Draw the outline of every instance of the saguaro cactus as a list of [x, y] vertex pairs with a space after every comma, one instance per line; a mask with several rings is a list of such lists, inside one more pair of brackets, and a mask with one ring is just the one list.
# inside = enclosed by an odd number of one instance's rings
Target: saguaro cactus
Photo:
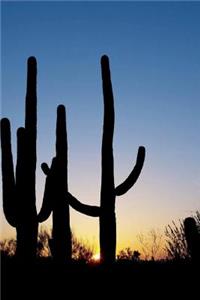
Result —
[[107, 56], [103, 56], [101, 59], [102, 75], [103, 90], [104, 100], [104, 119], [103, 128], [102, 151], [102, 167], [101, 190], [101, 199], [100, 203], [101, 207], [100, 224], [100, 238], [101, 260], [106, 263], [112, 262], [115, 260], [116, 246], [116, 229], [115, 206], [115, 197], [125, 194], [134, 184], [137, 180], [140, 174], [141, 170], [143, 166], [145, 155], [145, 147], [139, 147], [137, 159], [136, 164], [134, 168], [126, 180], [121, 184], [115, 188], [114, 177], [114, 169], [113, 146], [114, 122], [114, 102], [111, 79], [110, 75], [109, 60]]
[[2, 158], [3, 199], [3, 207], [6, 218], [10, 225], [16, 227], [17, 235], [17, 247], [16, 254], [19, 258], [28, 259], [35, 258], [36, 250], [38, 225], [36, 207], [35, 182], [36, 158], [36, 146], [37, 124], [37, 104], [36, 87], [37, 65], [35, 57], [30, 57], [27, 63], [28, 67], [27, 74], [27, 86], [25, 110], [25, 127], [18, 128], [17, 135], [17, 156], [16, 171], [14, 176], [13, 159], [11, 145], [11, 138], [10, 121], [6, 118], [1, 119], [1, 136]]
[[55, 259], [61, 261], [66, 261], [71, 259], [71, 244], [69, 241], [71, 240], [71, 236], [69, 220], [69, 206], [66, 200], [66, 195], [68, 191], [67, 156], [67, 149], [68, 151], [67, 142], [66, 120], [65, 113], [65, 107], [61, 105], [57, 110], [56, 138], [56, 157], [52, 160], [52, 164], [50, 170], [46, 162], [41, 165], [43, 171], [47, 176], [44, 196], [43, 205], [38, 216], [39, 223], [45, 221], [49, 216], [52, 210], [53, 214], [53, 221], [52, 240], [50, 240], [50, 245], [51, 251]]
[[[145, 147], [139, 147], [136, 164], [128, 177], [123, 183], [116, 187], [114, 181], [114, 169], [113, 146], [114, 122], [114, 102], [108, 57], [104, 55], [101, 59], [102, 79], [103, 86], [104, 108], [103, 134], [102, 145], [102, 164], [101, 187], [101, 194], [99, 215], [100, 219], [100, 247], [101, 263], [111, 263], [115, 261], [116, 249], [116, 228], [115, 205], [115, 199], [116, 197], [124, 194], [134, 185], [138, 178], [142, 169], [145, 157]], [[77, 200], [72, 195], [68, 194], [68, 198], [74, 201]], [[80, 207], [76, 207], [77, 210], [84, 213]]]
[[46, 180], [45, 189], [42, 208], [38, 216], [38, 221], [43, 222], [49, 217], [51, 212], [53, 213], [53, 222], [52, 239], [49, 241], [52, 254], [55, 260], [63, 262], [70, 261], [71, 257], [71, 236], [70, 227], [69, 204], [74, 208], [90, 216], [99, 216], [99, 208], [83, 204], [69, 196], [68, 191], [68, 160], [67, 156], [68, 152], [67, 140], [66, 119], [65, 107], [63, 105], [59, 105], [57, 109], [56, 139], [56, 155], [53, 159], [50, 169], [46, 163], [41, 164], [43, 172], [47, 175]]
[[192, 261], [196, 263], [196, 262], [200, 263], [200, 234], [198, 231], [197, 225], [195, 219], [191, 217], [189, 217], [184, 220], [184, 230], [188, 248], [188, 250], [191, 256]]

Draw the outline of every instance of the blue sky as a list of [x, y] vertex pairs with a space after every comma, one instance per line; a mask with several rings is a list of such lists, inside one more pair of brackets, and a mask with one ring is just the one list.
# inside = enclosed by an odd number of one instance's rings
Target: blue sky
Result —
[[[124, 196], [117, 199], [118, 235], [119, 246], [135, 242], [136, 233], [154, 228], [162, 228], [173, 220], [189, 215], [200, 207], [200, 160], [199, 156], [200, 142], [199, 134], [200, 122], [200, 3], [195, 2], [32, 2], [2, 2], [1, 7], [2, 21], [1, 57], [2, 79], [2, 115], [11, 119], [12, 127], [13, 150], [15, 154], [15, 133], [17, 128], [24, 123], [24, 102], [27, 58], [32, 55], [36, 56], [38, 63], [38, 140], [37, 205], [40, 209], [44, 185], [44, 177], [39, 167], [42, 161], [50, 162], [54, 154], [56, 105], [63, 103], [67, 109], [69, 148], [69, 190], [84, 202], [94, 204], [99, 204], [100, 178], [100, 158], [103, 110], [100, 65], [100, 55], [107, 54], [110, 60], [115, 101], [116, 120], [114, 145], [115, 163], [115, 180], [118, 185], [129, 173], [135, 161], [138, 145], [144, 145], [147, 150], [147, 156], [142, 174], [133, 189]], [[98, 221], [81, 215], [72, 210], [72, 226], [77, 234], [95, 242], [98, 241]], [[10, 229], [2, 215], [3, 228], [2, 235], [7, 235]]]

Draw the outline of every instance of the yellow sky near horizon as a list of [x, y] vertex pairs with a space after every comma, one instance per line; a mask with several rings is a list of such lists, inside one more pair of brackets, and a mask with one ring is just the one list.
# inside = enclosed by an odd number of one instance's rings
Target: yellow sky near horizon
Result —
[[[116, 209], [117, 231], [117, 252], [123, 248], [130, 247], [134, 250], [141, 251], [141, 247], [137, 237], [141, 233], [147, 236], [151, 229], [156, 229], [164, 235], [164, 230], [167, 225], [171, 223], [173, 219], [176, 222], [194, 213], [198, 208], [199, 203], [198, 199], [185, 202], [183, 208], [180, 201], [171, 201], [175, 200], [179, 191], [172, 187], [168, 189], [169, 181], [160, 187], [159, 182], [152, 181], [148, 176], [148, 161], [147, 161], [142, 172], [140, 177], [133, 188], [126, 194], [121, 197], [116, 197]], [[93, 247], [97, 254], [99, 251], [99, 223], [98, 218], [88, 217], [77, 212], [70, 208], [70, 222], [72, 230], [78, 238], [83, 240]], [[100, 188], [98, 182], [98, 175], [92, 179], [94, 183], [91, 187], [89, 176], [85, 177], [78, 185], [79, 189], [75, 194], [77, 177], [70, 176], [70, 192], [75, 195], [78, 199], [84, 203], [94, 205], [99, 205], [99, 198]], [[15, 237], [15, 229], [10, 226], [6, 220], [1, 207], [1, 224], [0, 239]], [[43, 176], [40, 180], [37, 190], [37, 199], [42, 199], [45, 176]], [[51, 215], [48, 220], [39, 226], [45, 226], [50, 229], [51, 227]], [[37, 201], [37, 211], [39, 212], [41, 205], [41, 201]], [[171, 200], [167, 201], [168, 196]], [[79, 174], [79, 178], [83, 174]]]
[[[160, 234], [162, 234], [162, 244], [160, 248], [161, 257], [165, 256], [164, 250], [163, 252], [165, 237], [164, 232], [165, 226], [171, 223], [172, 220], [178, 221], [181, 216], [177, 214], [175, 217], [169, 220], [167, 212], [166, 218], [163, 218], [162, 208], [159, 210], [151, 213], [149, 210], [145, 211], [145, 203], [140, 195], [137, 200], [127, 196], [121, 197], [121, 199], [116, 198], [116, 208], [117, 230], [117, 253], [121, 250], [129, 247], [133, 250], [137, 250], [143, 254], [142, 246], [138, 239], [138, 235], [143, 234], [149, 242], [149, 232], [153, 229]], [[99, 222], [98, 218], [89, 217], [81, 214], [71, 209], [70, 210], [71, 228], [76, 237], [88, 245], [93, 249], [95, 254], [99, 254]], [[15, 238], [16, 234], [15, 229], [9, 225], [3, 216], [1, 224], [0, 239], [4, 239]], [[48, 220], [40, 225], [40, 229], [42, 227], [51, 230], [51, 215]], [[184, 215], [187, 216], [188, 212]], [[144, 202], [142, 206], [142, 201]]]

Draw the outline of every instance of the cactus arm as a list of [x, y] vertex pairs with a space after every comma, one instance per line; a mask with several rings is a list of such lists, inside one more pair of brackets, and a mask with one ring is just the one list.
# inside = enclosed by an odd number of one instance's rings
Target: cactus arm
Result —
[[[45, 190], [43, 201], [43, 204], [40, 213], [38, 214], [38, 218], [39, 222], [42, 222], [46, 220], [49, 216], [51, 212], [53, 207], [53, 202], [52, 204], [53, 198], [52, 199], [53, 191], [52, 189], [53, 185], [53, 180], [52, 180], [56, 174], [55, 170], [56, 166], [56, 158], [54, 158], [52, 162], [51, 168], [50, 169], [46, 163], [42, 163], [41, 167], [45, 175], [47, 175], [46, 181]], [[79, 201], [73, 196], [68, 192], [67, 191], [66, 197], [68, 204], [74, 209], [83, 214], [94, 217], [99, 217], [100, 215], [100, 207], [88, 205], [84, 204]]]
[[3, 185], [2, 183], [3, 197], [3, 207], [4, 213], [8, 222], [11, 226], [16, 227], [16, 210], [15, 189], [15, 183], [14, 172], [13, 161], [11, 145], [11, 136], [10, 123], [8, 119], [4, 117], [1, 121], [1, 137], [2, 159], [2, 177]]
[[[53, 179], [56, 175], [56, 158], [54, 158], [52, 162], [51, 168], [50, 169], [46, 163], [42, 163], [41, 167], [45, 175], [46, 174], [47, 175], [45, 187], [45, 191], [43, 200], [43, 204], [40, 213], [38, 214], [38, 218], [39, 222], [42, 222], [46, 220], [49, 216], [52, 210], [53, 206], [53, 197], [52, 199], [53, 191], [52, 189], [53, 185]], [[68, 192], [67, 191], [66, 197], [68, 204], [74, 209], [83, 214], [94, 217], [99, 217], [100, 215], [100, 208], [96, 206], [85, 205], [79, 201], [73, 196]]]
[[115, 192], [116, 196], [120, 196], [124, 194], [134, 185], [138, 178], [140, 174], [143, 167], [144, 162], [145, 158], [145, 148], [141, 146], [138, 151], [136, 163], [133, 169], [130, 174], [124, 182], [115, 188]]
[[[41, 168], [44, 174], [47, 175], [49, 174], [50, 170], [50, 169], [47, 163], [42, 163], [41, 166]], [[55, 156], [52, 161], [51, 169], [52, 167], [53, 169], [54, 160], [55, 162]]]
[[68, 192], [66, 197], [67, 197], [68, 202], [71, 207], [77, 211], [83, 214], [93, 217], [99, 217], [100, 215], [100, 207], [96, 206], [87, 205], [82, 203], [79, 201], [73, 196]]
[[39, 222], [43, 222], [47, 220], [51, 213], [53, 209], [53, 203], [55, 195], [54, 190], [54, 177], [56, 173], [56, 160], [57, 159], [53, 158], [52, 163], [50, 169], [46, 163], [41, 164], [41, 168], [45, 175], [47, 175], [46, 178], [44, 194], [43, 199], [43, 203], [40, 211], [37, 218]]

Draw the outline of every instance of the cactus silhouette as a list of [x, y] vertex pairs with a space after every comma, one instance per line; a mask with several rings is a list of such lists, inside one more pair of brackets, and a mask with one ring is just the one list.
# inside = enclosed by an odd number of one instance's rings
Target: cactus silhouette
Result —
[[46, 177], [45, 189], [42, 207], [38, 216], [38, 221], [43, 223], [50, 215], [52, 211], [53, 215], [53, 222], [52, 239], [49, 241], [52, 254], [55, 260], [63, 262], [66, 261], [70, 261], [71, 257], [71, 250], [72, 246], [71, 239], [70, 223], [69, 204], [75, 209], [77, 209], [83, 213], [94, 216], [99, 214], [99, 208], [94, 206], [85, 205], [74, 199], [68, 195], [68, 149], [67, 140], [66, 117], [65, 108], [63, 105], [59, 105], [57, 109], [56, 139], [56, 155], [52, 161], [50, 169], [47, 164], [43, 163], [41, 167]]
[[184, 230], [188, 248], [189, 253], [191, 256], [192, 261], [196, 263], [196, 262], [200, 263], [200, 233], [198, 232], [198, 228], [195, 219], [191, 217], [189, 217], [184, 220]]
[[125, 194], [134, 184], [138, 178], [140, 174], [141, 170], [143, 166], [145, 155], [145, 148], [140, 146], [138, 153], [136, 165], [126, 180], [121, 184], [115, 188], [114, 177], [114, 169], [113, 146], [114, 122], [114, 101], [112, 87], [109, 64], [109, 60], [107, 56], [103, 56], [101, 59], [102, 75], [103, 86], [104, 104], [104, 120], [103, 127], [102, 150], [102, 167], [101, 190], [101, 200], [100, 205], [101, 205], [100, 228], [100, 238], [101, 260], [106, 263], [112, 262], [115, 260], [116, 244], [116, 229], [115, 206], [115, 197]]
[[22, 127], [17, 130], [17, 155], [16, 170], [14, 175], [14, 169], [11, 145], [11, 136], [10, 121], [6, 118], [1, 119], [1, 136], [2, 158], [2, 170], [3, 192], [3, 206], [5, 217], [10, 225], [16, 227], [17, 237], [17, 247], [16, 254], [18, 258], [25, 259], [34, 259], [36, 252], [37, 237], [38, 227], [36, 207], [35, 182], [36, 158], [36, 146], [37, 124], [37, 104], [36, 87], [37, 65], [36, 59], [33, 57], [29, 57], [27, 64], [27, 85], [25, 111], [25, 128]]
[[46, 179], [44, 195], [42, 207], [38, 217], [36, 212], [35, 181], [36, 157], [36, 128], [37, 122], [36, 71], [36, 59], [31, 56], [28, 60], [27, 90], [26, 99], [25, 128], [19, 128], [17, 132], [17, 158], [16, 171], [14, 175], [13, 160], [11, 146], [11, 140], [10, 123], [8, 119], [4, 118], [1, 122], [1, 131], [3, 190], [3, 206], [5, 215], [8, 221], [11, 225], [16, 227], [17, 233], [17, 256], [22, 257], [34, 258], [36, 250], [38, 222], [44, 222], [53, 211], [53, 223], [52, 240], [50, 240], [50, 245], [53, 256], [60, 261], [69, 261], [71, 258], [71, 236], [70, 227], [69, 204], [76, 210], [84, 214], [100, 218], [100, 238], [101, 260], [104, 263], [110, 263], [115, 260], [116, 244], [115, 197], [125, 194], [136, 182], [142, 169], [145, 157], [145, 147], [139, 147], [136, 164], [129, 176], [123, 183], [115, 188], [114, 177], [113, 141], [114, 125], [114, 102], [110, 74], [109, 61], [107, 56], [103, 56], [101, 60], [104, 102], [103, 141], [102, 142], [102, 163], [101, 196], [100, 207], [87, 205], [80, 202], [68, 192], [68, 151], [65, 107], [62, 105], [58, 106], [57, 112], [56, 135], [56, 156], [53, 158], [50, 169], [45, 162], [41, 166], [43, 171], [46, 175]]
[[65, 110], [64, 106], [60, 105], [57, 110], [56, 137], [56, 157], [52, 159], [52, 164], [50, 170], [46, 162], [41, 165], [43, 172], [47, 175], [44, 196], [43, 201], [43, 205], [38, 216], [39, 223], [45, 221], [49, 216], [52, 211], [53, 213], [53, 220], [52, 239], [49, 241], [52, 254], [55, 259], [61, 261], [69, 261], [71, 258], [71, 243], [68, 241], [71, 241], [71, 236], [69, 220], [69, 206], [66, 200], [66, 195], [68, 191], [67, 164], [68, 164], [67, 155], [67, 138], [66, 123]]
[[[114, 262], [116, 254], [116, 228], [115, 205], [115, 199], [116, 197], [124, 194], [134, 185], [138, 178], [142, 169], [145, 157], [145, 148], [141, 146], [138, 151], [136, 164], [128, 177], [123, 183], [116, 187], [114, 181], [114, 169], [113, 146], [114, 122], [114, 102], [108, 57], [105, 54], [101, 59], [102, 81], [103, 87], [104, 109], [103, 134], [101, 156], [102, 171], [101, 180], [101, 191], [100, 208], [95, 216], [99, 213], [100, 225], [100, 248], [101, 262], [107, 264]], [[75, 197], [68, 193], [68, 197], [72, 203], [78, 200]], [[84, 213], [81, 207], [76, 207], [77, 210]]]

